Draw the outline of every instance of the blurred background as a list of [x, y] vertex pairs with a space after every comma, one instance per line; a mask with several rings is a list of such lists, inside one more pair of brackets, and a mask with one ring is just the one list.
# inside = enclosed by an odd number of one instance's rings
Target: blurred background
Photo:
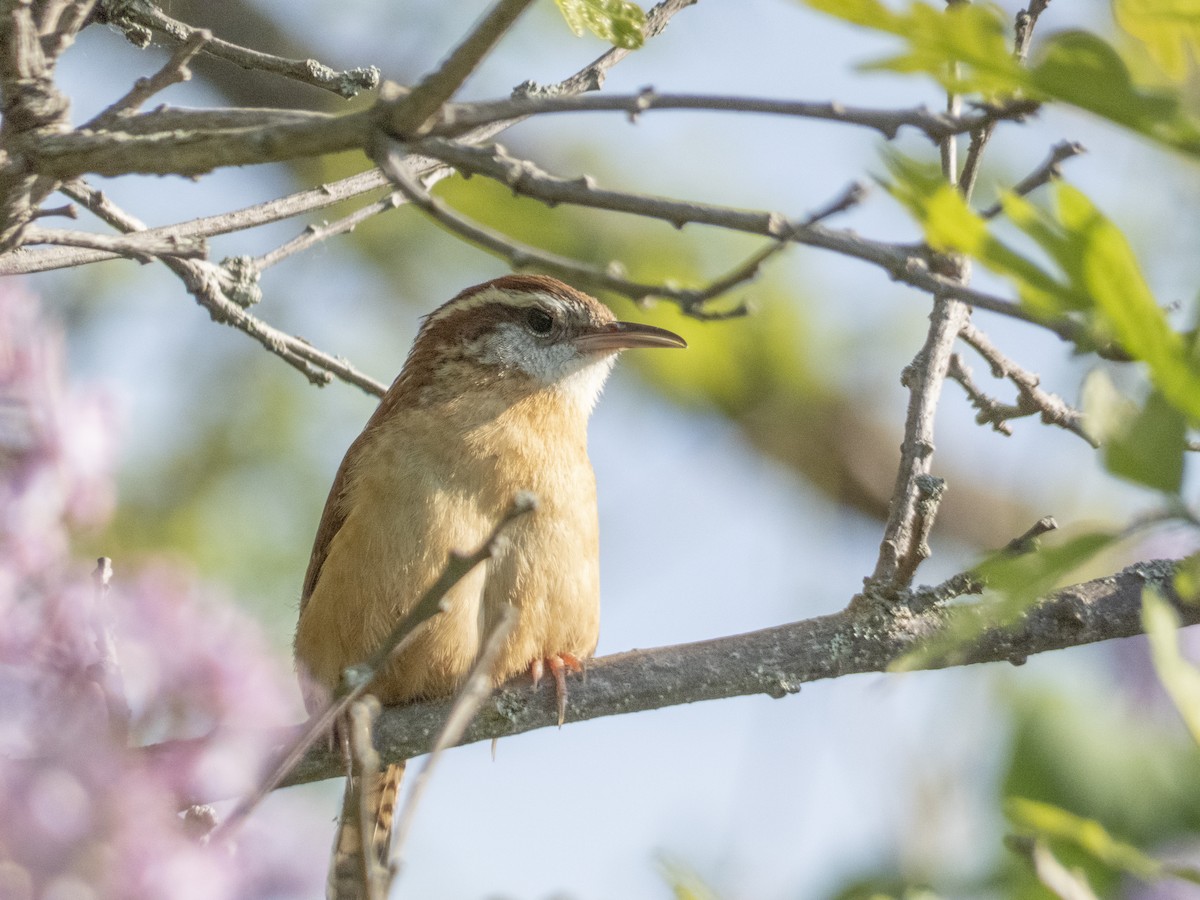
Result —
[[[1099, 819], [1117, 835], [1161, 853], [1193, 853], [1200, 819], [1200, 757], [1157, 688], [1141, 638], [1032, 658], [1027, 665], [852, 677], [809, 685], [789, 699], [745, 698], [599, 720], [501, 741], [495, 762], [484, 744], [457, 749], [444, 760], [419, 812], [397, 892], [408, 897], [575, 898], [714, 896], [725, 898], [850, 897], [926, 884], [943, 896], [1037, 896], [1038, 889], [1003, 845], [1002, 796], [1032, 796]], [[842, 609], [873, 567], [893, 481], [907, 396], [898, 377], [922, 342], [930, 300], [862, 265], [798, 245], [773, 258], [759, 279], [729, 298], [753, 303], [756, 315], [719, 324], [685, 320], [664, 305], [644, 311], [609, 297], [620, 317], [655, 321], [686, 336], [689, 351], [623, 359], [593, 419], [590, 447], [600, 489], [604, 615], [599, 655], [750, 630]], [[80, 553], [109, 555], [121, 566], [167, 555], [225, 590], [256, 617], [286, 668], [301, 583], [318, 517], [339, 459], [372, 410], [374, 399], [340, 382], [320, 391], [239, 332], [214, 324], [164, 268], [117, 261], [26, 279], [67, 326], [71, 380], [104, 391], [121, 422], [119, 511], [108, 530], [80, 535]], [[652, 111], [631, 125], [622, 114], [562, 115], [522, 123], [499, 140], [559, 176], [593, 175], [605, 186], [805, 216], [854, 182], [884, 173], [879, 137], [859, 128], [765, 117]], [[266, 271], [259, 315], [388, 383], [399, 369], [422, 315], [467, 286], [507, 270], [404, 207]], [[930, 83], [855, 69], [889, 49], [887, 43], [783, 0], [703, 1], [611, 71], [605, 90], [744, 94], [886, 106], [944, 103]], [[1156, 500], [1107, 476], [1097, 454], [1076, 436], [1021, 419], [1010, 438], [980, 427], [957, 385], [947, 385], [940, 412], [935, 468], [949, 490], [919, 582], [935, 584], [1051, 513], [1069, 531], [1125, 523]], [[1081, 140], [1091, 152], [1067, 163], [1067, 176], [1127, 231], [1160, 302], [1192, 305], [1200, 278], [1200, 181], [1194, 167], [1083, 116], [1048, 110], [1025, 125], [999, 128], [981, 179], [980, 202], [1027, 174], [1059, 139]], [[343, 68], [376, 64], [386, 78], [410, 84], [439, 60], [487, 4], [403, 1], [172, 0], [168, 13], [237, 43]], [[483, 181], [452, 178], [436, 190], [457, 208], [520, 239], [578, 258], [623, 261], [634, 278], [703, 285], [755, 250], [759, 239], [536, 204]], [[198, 181], [129, 178], [96, 183], [151, 226], [239, 208], [366, 168], [358, 153], [314, 163], [219, 172]], [[463, 92], [464, 98], [500, 98], [525, 79], [553, 83], [605, 50], [596, 38], [573, 38], [550, 2], [535, 4]], [[137, 51], [114, 30], [92, 27], [66, 55], [58, 79], [81, 123], [166, 59], [163, 47]], [[173, 105], [298, 106], [346, 111], [357, 104], [209, 59], [198, 61], [195, 78], [159, 98]], [[1055, 336], [981, 312], [975, 319], [1002, 349], [1072, 403], [1093, 360], [1074, 358]], [[835, 223], [881, 239], [916, 240], [916, 229], [880, 189]], [[1075, 580], [1110, 572], [1137, 558], [1180, 555], [1195, 548], [1188, 535], [1166, 530], [1099, 560]], [[262, 253], [297, 235], [306, 223], [290, 221], [210, 241], [213, 257]], [[1038, 29], [1087, 27], [1121, 43], [1104, 4], [1052, 5]], [[340, 781], [284, 791], [332, 836]], [[1092, 882], [1109, 895], [1150, 896], [1097, 871]], [[922, 160], [937, 158], [925, 139], [905, 133], [895, 145]], [[1008, 399], [981, 361], [970, 360], [981, 383]]]

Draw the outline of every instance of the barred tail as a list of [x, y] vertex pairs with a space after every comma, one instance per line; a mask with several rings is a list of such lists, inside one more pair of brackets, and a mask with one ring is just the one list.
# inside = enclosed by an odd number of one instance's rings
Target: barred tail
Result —
[[[385, 897], [389, 878], [388, 866], [395, 806], [405, 767], [404, 762], [388, 765], [383, 772], [368, 778], [370, 783], [362, 785], [362, 789], [368, 791], [365, 804], [360, 803], [360, 778], [347, 778], [339, 824], [335, 838], [326, 894], [329, 900], [366, 900], [371, 897]], [[368, 893], [366, 886], [368, 878], [379, 887]], [[368, 836], [365, 845], [368, 852], [364, 858], [364, 833]]]

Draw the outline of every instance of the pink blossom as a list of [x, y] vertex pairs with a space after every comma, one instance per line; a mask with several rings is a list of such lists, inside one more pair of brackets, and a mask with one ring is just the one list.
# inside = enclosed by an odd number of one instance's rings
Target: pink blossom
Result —
[[[253, 815], [231, 843], [209, 843], [179, 814], [189, 803], [232, 797], [251, 788], [267, 762], [269, 727], [280, 724], [295, 702], [288, 664], [272, 656], [254, 623], [180, 564], [159, 559], [127, 572], [119, 564], [107, 590], [90, 576], [95, 561], [78, 560], [69, 552], [73, 529], [102, 527], [113, 513], [114, 430], [109, 406], [99, 397], [63, 387], [63, 338], [41, 320], [36, 299], [7, 283], [0, 283], [0, 810], [0, 897], [195, 898], [312, 896], [320, 892], [326, 848], [277, 802]], [[141, 751], [137, 744], [192, 737], [171, 755]]]

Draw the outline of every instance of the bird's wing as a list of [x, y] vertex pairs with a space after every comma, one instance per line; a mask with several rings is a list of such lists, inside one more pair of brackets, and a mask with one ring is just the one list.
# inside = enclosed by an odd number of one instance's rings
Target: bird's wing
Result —
[[345, 492], [348, 486], [349, 473], [356, 463], [372, 430], [388, 416], [399, 400], [396, 383], [385, 395], [360, 434], [349, 447], [338, 469], [332, 485], [319, 523], [303, 585], [300, 603], [300, 612], [302, 613], [317, 584], [332, 541], [344, 523], [348, 512], [345, 503]]

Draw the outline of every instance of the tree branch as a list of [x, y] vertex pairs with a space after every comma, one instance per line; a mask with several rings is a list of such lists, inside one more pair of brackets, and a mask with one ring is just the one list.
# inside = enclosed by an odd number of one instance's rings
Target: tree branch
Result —
[[632, 122], [644, 112], [655, 110], [695, 110], [763, 114], [822, 120], [874, 129], [888, 139], [894, 139], [903, 127], [913, 127], [934, 141], [975, 130], [1000, 120], [1019, 119], [1035, 111], [1038, 105], [1031, 101], [1018, 101], [994, 107], [983, 107], [964, 115], [934, 113], [924, 106], [907, 109], [877, 109], [847, 106], [837, 102], [816, 102], [740, 96], [660, 94], [648, 87], [635, 95], [526, 95], [500, 101], [450, 105], [446, 107], [440, 120], [427, 129], [430, 136], [455, 137], [471, 129], [496, 121], [559, 113], [610, 111], [625, 112]]
[[[1023, 197], [1052, 180], [1061, 178], [1061, 162], [1087, 151], [1079, 142], [1062, 141], [1053, 146], [1049, 155], [1037, 168], [1010, 189], [1010, 193]], [[1002, 210], [1002, 204], [998, 201], [980, 213], [983, 218], [988, 219], [996, 217]]]
[[756, 276], [763, 262], [787, 244], [778, 241], [754, 254], [733, 270], [701, 290], [680, 289], [663, 284], [638, 282], [625, 277], [623, 267], [614, 261], [602, 267], [565, 257], [518, 241], [459, 214], [438, 198], [431, 195], [408, 166], [402, 144], [388, 139], [375, 156], [376, 161], [403, 195], [414, 205], [461, 238], [503, 258], [516, 270], [536, 268], [577, 283], [622, 294], [637, 302], [654, 297], [675, 301], [683, 312], [701, 319], [729, 318], [744, 315], [747, 310], [743, 305], [727, 311], [709, 312], [702, 309], [703, 305], [720, 294]]
[[45, 229], [30, 225], [26, 230], [24, 240], [26, 244], [49, 244], [96, 249], [144, 263], [150, 262], [156, 257], [174, 256], [183, 258], [202, 259], [207, 258], [207, 247], [203, 240], [178, 238], [173, 236], [163, 237], [138, 233], [118, 236], [62, 229]]
[[[346, 361], [322, 352], [304, 340], [278, 330], [246, 312], [244, 298], [250, 286], [235, 278], [230, 268], [215, 266], [211, 263], [171, 257], [162, 257], [163, 263], [181, 278], [187, 289], [214, 320], [238, 329], [257, 340], [263, 347], [297, 369], [314, 384], [322, 386], [337, 377], [377, 396], [382, 396], [387, 387], [361, 373]], [[89, 209], [111, 225], [126, 233], [145, 231], [145, 224], [121, 210], [101, 193], [80, 182], [62, 186], [63, 192]], [[244, 301], [240, 304], [233, 297]]]
[[830, 229], [817, 222], [791, 221], [780, 212], [743, 209], [602, 189], [588, 176], [568, 179], [549, 174], [530, 161], [515, 157], [499, 144], [476, 147], [432, 137], [416, 143], [414, 149], [453, 166], [465, 175], [482, 175], [498, 181], [517, 194], [532, 197], [550, 205], [563, 203], [632, 214], [665, 221], [680, 229], [689, 224], [702, 224], [816, 247], [873, 264], [886, 272], [890, 278], [929, 293], [940, 293], [971, 305], [1042, 327], [1066, 341], [1079, 342], [1087, 340], [1087, 330], [1071, 319], [1045, 320], [1035, 317], [1018, 303], [968, 287], [957, 280], [934, 271], [929, 264], [927, 250], [922, 247], [874, 241], [848, 231]]
[[990, 365], [993, 377], [1008, 379], [1018, 389], [1018, 402], [1014, 405], [1001, 404], [983, 394], [971, 381], [970, 372], [961, 360], [957, 363], [958, 370], [952, 375], [964, 388], [979, 411], [976, 420], [979, 424], [991, 423], [996, 430], [1006, 434], [1012, 434], [1006, 422], [1013, 418], [1039, 414], [1043, 423], [1060, 427], [1075, 434], [1096, 448], [1100, 444], [1083, 428], [1083, 414], [1055, 394], [1042, 390], [1038, 376], [1025, 370], [1000, 351], [980, 329], [968, 322], [960, 332], [960, 337]]
[[[622, 653], [589, 661], [587, 681], [573, 687], [567, 720], [580, 721], [707, 700], [762, 694], [779, 698], [798, 691], [802, 684], [859, 673], [883, 672], [926, 640], [953, 626], [956, 617], [975, 615], [974, 606], [931, 607], [915, 613], [865, 603], [837, 613], [744, 634], [681, 645]], [[1143, 588], [1153, 588], [1170, 600], [1186, 625], [1200, 623], [1200, 605], [1181, 603], [1172, 586], [1178, 562], [1161, 560], [1136, 564], [1116, 574], [1064, 588], [1033, 605], [1018, 623], [1007, 629], [990, 629], [964, 650], [954, 665], [1004, 661], [1019, 664], [1032, 655], [1142, 633], [1141, 602]], [[467, 744], [558, 725], [552, 685], [534, 691], [523, 677], [504, 685], [485, 703], [459, 743]], [[406, 759], [429, 752], [454, 702], [448, 700], [385, 708], [376, 725], [376, 741], [385, 763]], [[281, 784], [300, 784], [344, 775], [344, 766], [337, 753], [315, 746]], [[186, 740], [149, 746], [142, 752], [166, 757], [187, 752], [194, 742]], [[287, 744], [300, 728], [279, 729], [278, 743]], [[926, 668], [949, 667], [946, 660], [926, 660]]]
[[110, 126], [121, 116], [135, 113], [151, 97], [172, 85], [189, 81], [192, 75], [189, 64], [205, 45], [213, 39], [211, 32], [198, 28], [179, 46], [168, 61], [153, 76], [139, 78], [128, 92], [84, 125], [83, 129], [94, 130]]
[[[335, 93], [345, 98], [355, 97], [361, 90], [373, 90], [379, 83], [379, 71], [375, 66], [361, 67], [339, 72], [313, 59], [295, 60], [280, 57], [243, 47], [212, 36], [204, 45], [203, 53], [232, 63], [244, 69], [264, 71]], [[119, 3], [103, 0], [100, 5], [107, 21], [124, 31], [129, 40], [139, 46], [148, 45], [151, 31], [180, 44], [190, 41], [198, 30], [167, 15], [155, 5], [145, 0], [123, 0]]]
[[380, 116], [379, 121], [391, 135], [406, 138], [423, 133], [427, 123], [453, 95], [511, 27], [533, 0], [499, 0], [442, 63], [436, 70], [426, 75], [413, 90], [392, 104], [389, 110]]

